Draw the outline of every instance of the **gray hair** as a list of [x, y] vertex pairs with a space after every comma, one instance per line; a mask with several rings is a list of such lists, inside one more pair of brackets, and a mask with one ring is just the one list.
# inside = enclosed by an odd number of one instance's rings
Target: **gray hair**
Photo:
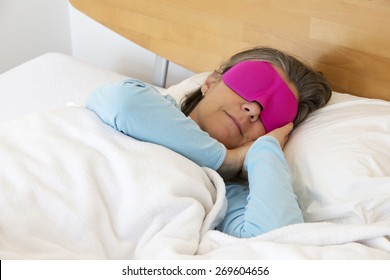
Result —
[[[294, 126], [296, 127], [306, 119], [310, 113], [326, 105], [330, 98], [332, 93], [330, 84], [321, 72], [315, 71], [313, 68], [294, 57], [286, 53], [276, 49], [265, 47], [256, 47], [238, 53], [234, 55], [229, 59], [221, 64], [220, 68], [217, 72], [221, 75], [239, 62], [249, 60], [254, 60], [265, 61], [281, 68], [286, 74], [289, 80], [297, 87], [299, 94], [298, 113], [294, 121]], [[194, 92], [186, 96], [186, 98], [182, 104], [181, 109], [187, 117], [200, 101], [203, 97], [199, 89]]]

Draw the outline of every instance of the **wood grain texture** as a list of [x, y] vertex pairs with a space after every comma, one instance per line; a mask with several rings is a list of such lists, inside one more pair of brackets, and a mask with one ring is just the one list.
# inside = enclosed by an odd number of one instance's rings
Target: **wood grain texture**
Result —
[[390, 100], [390, 1], [384, 0], [298, 0], [294, 1], [276, 0], [148, 0], [69, 0], [74, 7], [114, 31], [147, 49], [194, 72], [209, 71], [217, 67], [222, 60], [243, 49], [254, 46], [268, 46], [283, 50], [298, 57], [324, 73], [330, 80], [334, 90], [357, 95]]

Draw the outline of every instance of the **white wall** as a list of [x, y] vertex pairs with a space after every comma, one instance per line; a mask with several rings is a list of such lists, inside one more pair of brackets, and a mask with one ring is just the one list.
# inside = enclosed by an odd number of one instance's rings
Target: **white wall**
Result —
[[[69, 10], [71, 31], [72, 51], [74, 57], [106, 69], [151, 83], [153, 79], [153, 71], [156, 56], [149, 51], [133, 43], [84, 15], [69, 5]], [[177, 65], [169, 63], [167, 86], [174, 84], [194, 74], [193, 73]]]
[[67, 54], [71, 54], [70, 28], [69, 24], [68, 7], [67, 0], [0, 0], [0, 73], [5, 71], [24, 62], [47, 52], [59, 52]]

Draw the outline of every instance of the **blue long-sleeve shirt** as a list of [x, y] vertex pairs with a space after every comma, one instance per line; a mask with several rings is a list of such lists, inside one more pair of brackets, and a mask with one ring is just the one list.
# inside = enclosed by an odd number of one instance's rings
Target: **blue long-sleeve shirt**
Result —
[[[170, 95], [164, 96], [151, 86], [137, 80], [126, 80], [122, 82], [106, 85], [93, 91], [85, 106], [98, 114], [103, 121], [117, 130], [137, 139], [161, 145], [181, 154], [201, 166], [207, 166], [217, 171], [222, 164], [226, 155], [226, 149], [223, 144], [212, 138], [197, 125], [191, 118], [187, 117], [181, 112], [177, 103]], [[288, 167], [281, 149], [277, 140], [269, 136], [262, 136], [252, 145], [247, 154], [244, 165], [248, 173], [248, 182], [226, 182], [226, 196], [228, 203], [228, 208], [224, 219], [217, 229], [229, 234], [240, 237], [252, 237], [279, 227], [290, 224], [303, 222], [302, 215], [292, 189]]]

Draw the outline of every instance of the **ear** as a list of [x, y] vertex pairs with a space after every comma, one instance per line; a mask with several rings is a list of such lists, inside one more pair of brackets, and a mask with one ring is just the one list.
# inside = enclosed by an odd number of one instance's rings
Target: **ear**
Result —
[[204, 83], [202, 84], [201, 89], [202, 94], [205, 95], [212, 85], [217, 82], [220, 78], [220, 74], [219, 74], [215, 71], [209, 75]]

